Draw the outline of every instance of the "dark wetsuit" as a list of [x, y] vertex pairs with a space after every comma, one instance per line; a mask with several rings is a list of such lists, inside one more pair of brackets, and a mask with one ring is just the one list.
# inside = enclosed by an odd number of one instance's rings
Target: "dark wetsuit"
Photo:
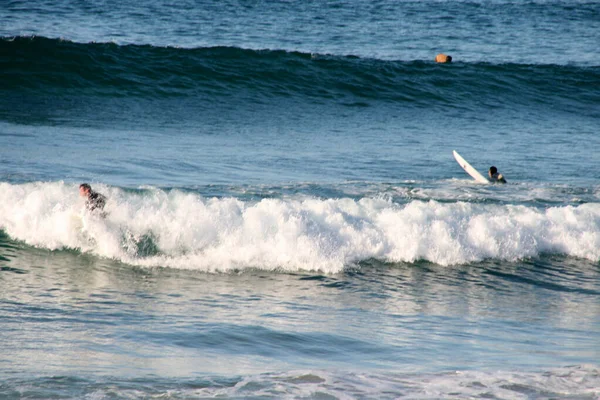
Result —
[[99, 193], [90, 190], [90, 193], [86, 201], [86, 206], [89, 211], [96, 211], [94, 210], [102, 211], [106, 203], [106, 197], [103, 195]]
[[502, 174], [496, 173], [491, 176], [490, 181], [494, 183], [505, 183], [507, 182], [503, 176]]

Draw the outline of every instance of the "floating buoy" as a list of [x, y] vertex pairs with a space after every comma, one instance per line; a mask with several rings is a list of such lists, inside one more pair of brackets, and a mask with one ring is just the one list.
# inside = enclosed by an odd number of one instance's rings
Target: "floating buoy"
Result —
[[435, 61], [438, 63], [449, 63], [452, 61], [452, 57], [441, 53], [436, 56]]

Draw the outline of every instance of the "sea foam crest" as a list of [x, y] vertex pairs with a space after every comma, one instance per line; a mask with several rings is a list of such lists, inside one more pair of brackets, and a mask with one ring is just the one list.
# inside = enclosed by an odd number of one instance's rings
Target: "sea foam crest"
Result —
[[474, 204], [466, 202], [442, 203], [434, 201], [416, 201], [400, 204], [385, 199], [363, 198], [359, 200], [306, 198], [290, 199], [267, 199], [251, 202], [233, 198], [204, 198], [198, 194], [174, 190], [149, 189], [135, 192], [104, 186], [98, 188], [110, 198], [106, 207], [106, 219], [83, 211], [83, 200], [78, 197], [76, 185], [61, 183], [36, 183], [16, 185], [0, 182], [0, 228], [13, 238], [35, 246], [51, 249], [73, 248], [140, 266], [160, 266], [208, 271], [225, 271], [249, 268], [292, 271], [297, 270], [316, 270], [333, 273], [363, 260], [376, 259], [387, 262], [410, 262], [425, 260], [442, 265], [462, 264], [487, 259], [515, 260], [547, 253], [565, 254], [595, 261], [600, 259], [600, 203], [542, 209], [513, 205]]

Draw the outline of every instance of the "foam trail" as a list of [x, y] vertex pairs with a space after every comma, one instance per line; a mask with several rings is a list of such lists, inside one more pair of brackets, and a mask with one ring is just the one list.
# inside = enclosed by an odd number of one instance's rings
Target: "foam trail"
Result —
[[315, 393], [323, 393], [332, 398], [394, 398], [445, 399], [468, 398], [524, 399], [541, 398], [594, 399], [600, 394], [600, 375], [596, 365], [576, 365], [539, 372], [501, 371], [456, 371], [433, 374], [422, 373], [412, 374], [390, 373], [386, 374], [346, 372], [334, 372], [315, 370], [244, 376], [238, 384], [231, 386], [206, 387], [192, 393], [187, 389], [181, 390], [181, 397], [189, 396], [214, 397], [218, 395], [225, 397], [248, 397], [250, 388], [255, 388], [252, 393], [255, 397], [282, 398], [291, 393], [297, 393], [295, 397], [304, 397], [309, 398]]
[[425, 260], [442, 265], [462, 264], [488, 259], [516, 260], [546, 253], [564, 254], [596, 261], [600, 259], [600, 204], [596, 203], [540, 209], [528, 206], [476, 204], [466, 202], [442, 203], [434, 201], [414, 201], [401, 205], [385, 199], [266, 199], [249, 203], [235, 198], [205, 198], [195, 193], [154, 189], [132, 192], [100, 185], [98, 189], [109, 196], [106, 220], [85, 214], [80, 217], [83, 204], [75, 185], [59, 183], [0, 184], [0, 227], [12, 237], [32, 245], [50, 249], [73, 248], [140, 266], [161, 266], [209, 271], [227, 271], [248, 268], [291, 271], [312, 270], [334, 273], [359, 261], [376, 259], [387, 262], [410, 262]]

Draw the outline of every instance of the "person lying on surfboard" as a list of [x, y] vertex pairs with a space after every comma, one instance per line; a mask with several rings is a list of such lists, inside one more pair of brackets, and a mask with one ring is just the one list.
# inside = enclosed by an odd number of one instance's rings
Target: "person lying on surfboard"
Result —
[[98, 192], [93, 191], [90, 185], [86, 183], [82, 183], [79, 187], [79, 192], [81, 196], [86, 198], [86, 208], [91, 212], [95, 211], [102, 212], [103, 209], [106, 203], [106, 197]]
[[491, 166], [488, 172], [489, 179], [491, 182], [498, 183], [505, 183], [507, 182], [503, 176], [502, 174], [498, 173], [497, 169], [495, 166]]

